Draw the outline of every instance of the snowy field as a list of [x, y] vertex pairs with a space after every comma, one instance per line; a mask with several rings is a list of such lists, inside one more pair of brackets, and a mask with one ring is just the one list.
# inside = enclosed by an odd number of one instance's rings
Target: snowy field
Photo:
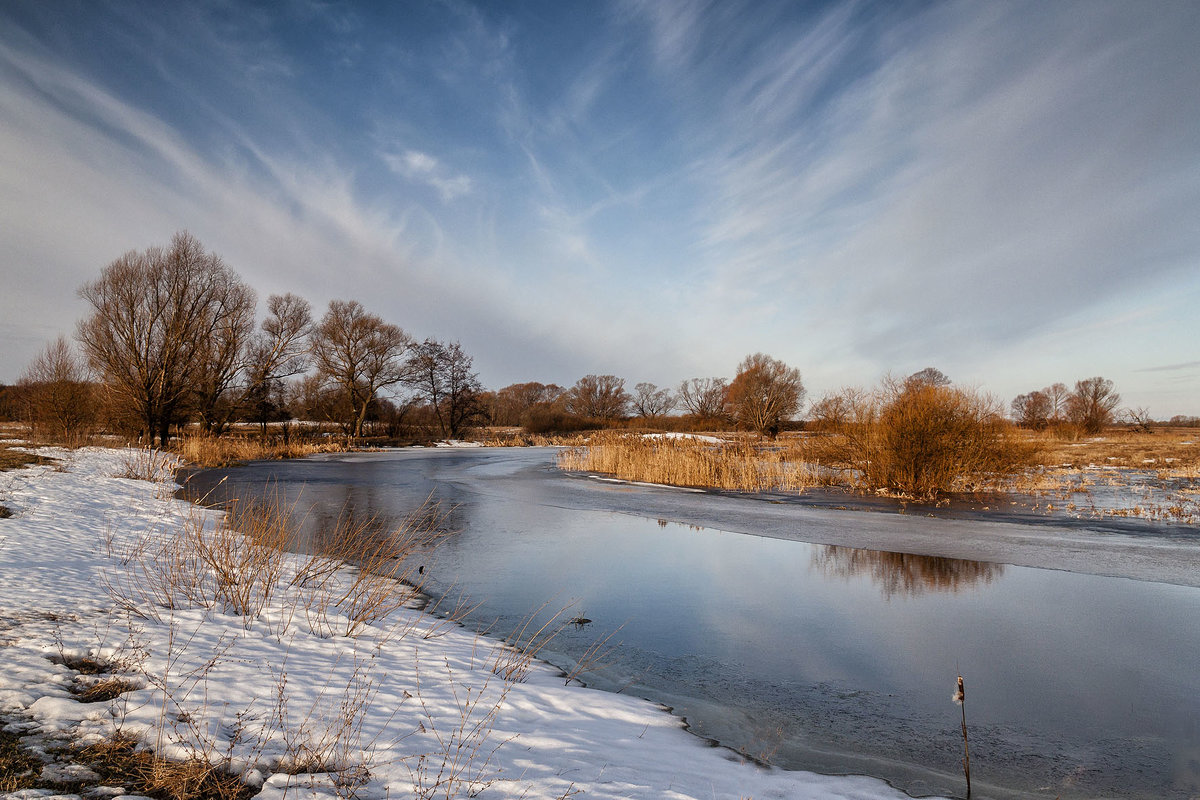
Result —
[[[698, 798], [903, 798], [903, 794], [874, 778], [825, 776], [758, 767], [726, 749], [710, 747], [683, 729], [680, 720], [650, 702], [570, 685], [557, 670], [432, 616], [404, 607], [375, 620], [354, 589], [363, 585], [351, 568], [323, 573], [300, 555], [272, 555], [256, 576], [224, 581], [197, 562], [190, 540], [220, 541], [216, 515], [171, 498], [175, 486], [165, 472], [157, 483], [117, 475], [153, 466], [130, 451], [89, 448], [75, 451], [39, 450], [60, 463], [0, 473], [0, 501], [14, 516], [0, 521], [0, 721], [29, 747], [45, 749], [66, 741], [83, 745], [128, 735], [172, 759], [200, 758], [238, 773], [265, 797]], [[84, 767], [58, 755], [44, 769], [44, 778], [76, 780], [77, 796], [103, 797], [122, 794], [120, 787], [105, 787]], [[79, 689], [115, 677], [125, 680], [127, 691], [108, 701], [80, 703]], [[88, 657], [108, 674], [82, 675], [68, 667]], [[27, 789], [6, 796], [27, 798], [60, 795], [61, 789]], [[245, 559], [248, 546], [241, 544], [228, 560]]]

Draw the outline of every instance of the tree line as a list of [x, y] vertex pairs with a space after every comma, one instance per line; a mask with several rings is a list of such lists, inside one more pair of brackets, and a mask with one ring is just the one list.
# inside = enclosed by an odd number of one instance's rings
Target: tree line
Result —
[[402, 385], [409, 390], [408, 407], [425, 406], [444, 436], [457, 436], [481, 413], [478, 398], [482, 390], [470, 359], [458, 344], [429, 339], [420, 342], [352, 300], [332, 300], [321, 319], [315, 319], [309, 301], [290, 293], [267, 298], [265, 319], [256, 327], [257, 295], [223, 260], [187, 232], [178, 232], [168, 246], [128, 252], [105, 267], [98, 278], [79, 289], [91, 312], [77, 326], [76, 339], [83, 359], [77, 359], [64, 337], [49, 345], [27, 369], [17, 386], [24, 416], [34, 424], [68, 436], [97, 423], [98, 414], [111, 427], [166, 445], [172, 426], [195, 422], [204, 432], [220, 434], [235, 420], [258, 422], [261, 426], [285, 417], [289, 403], [342, 425], [349, 436], [363, 436], [369, 413], [396, 412], [395, 403], [381, 407], [382, 391]]
[[[50, 344], [28, 367], [17, 386], [0, 392], [0, 412], [25, 419], [45, 433], [70, 439], [99, 425], [166, 444], [172, 427], [192, 423], [207, 433], [220, 434], [235, 422], [254, 422], [265, 432], [269, 423], [297, 417], [337, 423], [348, 436], [363, 437], [373, 428], [394, 436], [405, 424], [423, 426], [454, 439], [475, 425], [513, 426], [540, 434], [616, 425], [633, 418], [661, 425], [740, 428], [772, 436], [799, 415], [807, 393], [798, 370], [763, 353], [750, 354], [738, 366], [734, 379], [698, 376], [671, 388], [643, 381], [627, 391], [624, 378], [590, 374], [568, 387], [529, 381], [486, 392], [461, 344], [428, 338], [420, 341], [352, 300], [332, 300], [319, 320], [308, 301], [291, 293], [269, 296], [259, 325], [257, 294], [217, 255], [184, 230], [166, 246], [124, 253], [79, 290], [90, 311], [77, 327], [78, 358], [65, 336]], [[1060, 382], [1013, 399], [1010, 414], [1019, 424], [1036, 429], [1068, 423], [1091, 433], [1113, 422], [1120, 397], [1109, 380], [1099, 377], [1078, 381], [1073, 392]], [[879, 391], [842, 390], [822, 397], [809, 412], [815, 427], [836, 427], [863, 411], [864, 404], [884, 405]], [[950, 387], [949, 378], [931, 366], [885, 389], [894, 399], [917, 387]], [[996, 418], [1005, 416], [995, 403], [971, 403]], [[1149, 415], [1143, 409], [1125, 412], [1132, 421], [1148, 424]]]

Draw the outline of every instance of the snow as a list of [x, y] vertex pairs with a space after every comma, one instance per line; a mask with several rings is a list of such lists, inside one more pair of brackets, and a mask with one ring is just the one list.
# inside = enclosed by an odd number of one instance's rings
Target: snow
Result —
[[688, 439], [703, 443], [718, 444], [724, 444], [726, 440], [711, 436], [697, 434], [677, 432], [664, 432], [662, 433], [653, 433], [643, 434], [643, 438], [652, 439]]
[[[402, 608], [346, 637], [347, 618], [336, 606], [320, 604], [305, 581], [287, 582], [302, 569], [303, 557], [283, 554], [280, 579], [257, 612], [241, 617], [204, 593], [174, 594], [171, 608], [163, 601], [161, 576], [183, 529], [214, 530], [218, 515], [172, 498], [173, 484], [117, 477], [136, 456], [127, 450], [40, 450], [60, 464], [0, 473], [0, 501], [15, 514], [0, 523], [0, 714], [26, 734], [62, 735], [87, 744], [124, 732], [172, 759], [200, 756], [239, 773], [269, 800], [300, 792], [308, 797], [345, 797], [352, 786], [359, 797], [438, 797], [613, 798], [904, 798], [901, 793], [876, 778], [820, 775], [759, 767], [687, 733], [679, 719], [647, 701], [567, 684], [556, 670], [535, 660], [522, 680], [506, 680], [497, 663], [513, 656], [503, 645], [413, 609]], [[136, 686], [113, 701], [78, 703], [70, 689], [84, 680], [64, 663], [86, 656], [104, 662]], [[79, 765], [58, 764], [51, 771], [88, 779]], [[354, 571], [344, 567], [334, 578], [346, 587]], [[90, 796], [118, 794], [117, 788], [91, 787]], [[44, 797], [55, 792], [28, 790], [11, 797]]]

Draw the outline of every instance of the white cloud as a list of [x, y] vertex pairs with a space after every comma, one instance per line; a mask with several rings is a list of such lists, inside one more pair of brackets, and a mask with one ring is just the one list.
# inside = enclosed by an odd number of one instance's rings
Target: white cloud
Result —
[[443, 202], [448, 203], [472, 193], [473, 183], [470, 177], [462, 174], [455, 175], [443, 168], [438, 159], [431, 155], [417, 150], [406, 150], [399, 154], [388, 152], [381, 153], [380, 157], [392, 172], [410, 181], [426, 185], [436, 190]]

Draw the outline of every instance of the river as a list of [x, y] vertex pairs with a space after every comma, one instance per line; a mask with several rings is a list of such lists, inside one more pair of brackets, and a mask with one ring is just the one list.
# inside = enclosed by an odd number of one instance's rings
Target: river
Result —
[[803, 506], [779, 497], [747, 497], [612, 482], [558, 471], [552, 449], [418, 449], [330, 456], [194, 473], [185, 494], [211, 502], [277, 493], [312, 527], [343, 512], [391, 525], [429, 497], [450, 509], [449, 535], [436, 552], [423, 555], [430, 594], [466, 595], [480, 604], [466, 623], [504, 636], [535, 612], [589, 620], [565, 628], [540, 655], [568, 671], [575, 667], [592, 643], [611, 634], [613, 648], [581, 675], [592, 687], [641, 695], [671, 708], [697, 735], [782, 768], [880, 776], [914, 795], [962, 793], [960, 711], [950, 700], [957, 674], [965, 676], [974, 797], [1191, 798], [1200, 790], [1200, 532], [1096, 529], [1032, 520], [995, 522], [982, 515], [937, 516]]

